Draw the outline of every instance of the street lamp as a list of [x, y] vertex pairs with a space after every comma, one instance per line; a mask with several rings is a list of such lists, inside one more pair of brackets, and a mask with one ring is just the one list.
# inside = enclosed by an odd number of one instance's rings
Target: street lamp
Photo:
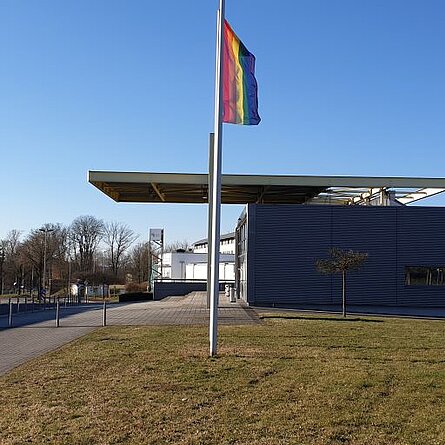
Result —
[[39, 231], [44, 233], [44, 248], [43, 267], [43, 283], [42, 281], [43, 288], [46, 292], [46, 266], [47, 246], [47, 234], [50, 232], [54, 231], [54, 229], [46, 227], [44, 227], [39, 229]]
[[67, 290], [68, 302], [71, 303], [71, 244], [69, 241], [67, 250], [68, 270], [68, 275]]
[[3, 266], [5, 258], [5, 251], [3, 246], [1, 244], [0, 246], [0, 295], [3, 295], [4, 286], [3, 275]]

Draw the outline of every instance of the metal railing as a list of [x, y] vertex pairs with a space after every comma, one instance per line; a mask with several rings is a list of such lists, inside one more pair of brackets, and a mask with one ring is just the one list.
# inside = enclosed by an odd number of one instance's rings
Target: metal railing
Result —
[[[88, 300], [80, 301], [67, 297], [53, 297], [39, 299], [27, 297], [16, 297], [7, 299], [7, 304], [3, 303], [0, 304], [0, 308], [2, 308], [0, 315], [4, 315], [8, 317], [8, 327], [13, 327], [13, 323], [14, 315], [30, 313], [49, 310], [55, 310], [55, 326], [60, 327], [60, 322], [61, 306], [66, 308], [69, 307], [79, 306], [82, 304], [88, 303]], [[107, 320], [106, 314], [107, 306], [107, 300], [104, 299], [102, 306], [102, 326], [106, 326]]]

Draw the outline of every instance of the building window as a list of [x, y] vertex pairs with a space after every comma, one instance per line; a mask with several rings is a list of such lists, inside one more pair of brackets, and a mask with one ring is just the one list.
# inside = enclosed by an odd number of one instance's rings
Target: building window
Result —
[[444, 281], [445, 271], [445, 267], [436, 267], [414, 266], [406, 266], [405, 269], [405, 284], [411, 286], [441, 286], [445, 285], [445, 279]]
[[245, 220], [240, 227], [239, 225], [238, 232], [238, 241], [237, 239], [238, 247], [238, 255], [240, 256], [246, 253], [247, 251], [247, 229], [246, 231], [247, 226], [247, 222]]

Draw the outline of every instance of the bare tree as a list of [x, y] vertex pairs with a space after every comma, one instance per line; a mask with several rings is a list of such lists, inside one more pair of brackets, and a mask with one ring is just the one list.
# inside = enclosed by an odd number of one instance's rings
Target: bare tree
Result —
[[186, 251], [190, 250], [191, 246], [190, 242], [186, 240], [182, 240], [184, 241], [175, 241], [164, 246], [164, 252], [175, 252], [178, 250], [182, 250]]
[[151, 267], [150, 261], [151, 261], [149, 250], [149, 243], [147, 242], [136, 244], [132, 249], [129, 255], [129, 259], [128, 263], [129, 271], [139, 284], [149, 280], [149, 271]]
[[10, 231], [9, 231], [4, 241], [5, 241], [6, 247], [6, 254], [9, 255], [13, 255], [15, 254], [20, 243], [21, 231], [17, 230], [18, 229], [14, 229]]
[[21, 231], [15, 229], [8, 232], [4, 240], [2, 240], [3, 253], [4, 257], [4, 264], [2, 268], [2, 271], [5, 277], [6, 286], [11, 289], [14, 283], [14, 287], [17, 291], [21, 275], [21, 268], [19, 251], [21, 243], [20, 244]]
[[329, 259], [320, 259], [316, 261], [316, 267], [319, 272], [326, 274], [342, 274], [342, 307], [343, 317], [346, 317], [346, 274], [350, 271], [359, 269], [368, 258], [368, 253], [357, 252], [350, 250], [345, 250], [338, 248], [331, 248], [329, 251]]
[[[51, 282], [53, 275], [59, 280], [64, 281], [66, 271], [67, 236], [68, 229], [59, 224], [51, 224], [47, 223], [42, 229], [33, 229], [25, 239], [20, 250], [21, 263], [28, 268], [28, 275], [30, 269], [34, 270], [32, 274], [38, 278], [38, 286], [39, 292], [44, 286], [44, 282], [43, 271], [46, 251], [46, 275], [50, 277]], [[46, 239], [46, 249], [45, 246], [45, 237]], [[47, 230], [45, 234], [43, 229]]]
[[73, 249], [75, 258], [78, 263], [80, 271], [89, 272], [93, 269], [93, 258], [99, 244], [103, 236], [104, 230], [104, 225], [103, 221], [92, 216], [87, 215], [78, 217], [71, 224], [69, 231], [69, 236]]
[[125, 253], [132, 244], [136, 240], [137, 236], [127, 225], [117, 222], [106, 223], [104, 227], [104, 234], [103, 241], [108, 247], [107, 251], [112, 271], [116, 277], [117, 276]]

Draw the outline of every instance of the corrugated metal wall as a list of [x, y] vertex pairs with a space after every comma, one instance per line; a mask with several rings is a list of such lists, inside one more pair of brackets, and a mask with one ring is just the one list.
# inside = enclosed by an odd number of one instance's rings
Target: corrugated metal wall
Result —
[[437, 207], [401, 207], [397, 213], [397, 226], [398, 230], [397, 243], [398, 258], [397, 273], [397, 288], [398, 304], [405, 306], [445, 306], [445, 286], [406, 286], [404, 280], [404, 266], [430, 266], [434, 267], [445, 266], [445, 208]]
[[348, 273], [348, 303], [356, 305], [427, 306], [445, 306], [445, 286], [405, 286], [405, 266], [445, 266], [445, 208], [419, 207], [331, 206], [279, 205], [249, 205], [248, 212], [248, 300], [250, 304], [261, 305], [341, 304], [341, 276], [324, 276], [315, 269], [315, 260], [327, 257], [328, 249], [332, 247], [344, 248], [367, 252], [370, 257], [361, 271]]
[[[348, 274], [347, 279], [348, 302], [352, 304], [375, 305], [395, 305], [397, 289], [397, 238], [396, 221], [397, 207], [353, 206], [334, 207], [332, 211], [331, 225], [333, 233], [331, 246], [365, 252], [369, 254], [368, 259], [362, 269]], [[332, 292], [336, 297], [333, 302], [341, 304], [341, 280], [340, 276], [335, 276], [333, 281]], [[404, 281], [404, 270], [402, 279]]]

